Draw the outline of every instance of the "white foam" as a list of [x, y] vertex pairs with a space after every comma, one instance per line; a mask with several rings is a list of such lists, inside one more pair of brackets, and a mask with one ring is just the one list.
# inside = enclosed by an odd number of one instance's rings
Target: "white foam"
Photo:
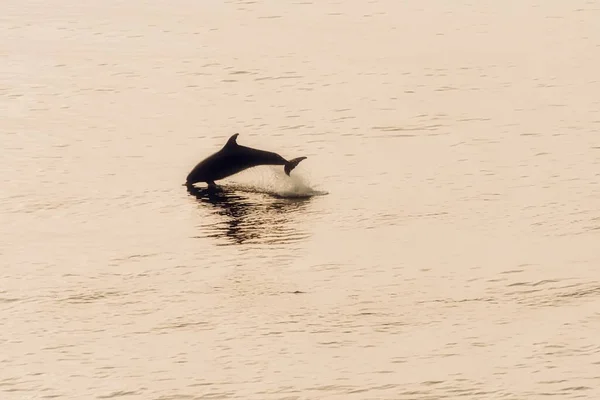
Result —
[[279, 197], [290, 198], [308, 197], [327, 194], [327, 192], [318, 190], [312, 187], [307, 177], [295, 169], [288, 177], [284, 172], [282, 168], [270, 167], [256, 167], [241, 173], [237, 175], [235, 181], [232, 181], [233, 185], [226, 185], [237, 190], [274, 195]]

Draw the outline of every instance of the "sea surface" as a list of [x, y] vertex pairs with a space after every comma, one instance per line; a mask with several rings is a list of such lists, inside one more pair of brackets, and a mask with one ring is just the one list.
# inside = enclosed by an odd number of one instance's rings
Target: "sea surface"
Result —
[[[600, 3], [586, 0], [509, 1], [385, 0], [362, 1], [72, 0], [2, 0], [0, 11], [0, 400], [59, 399], [189, 400], [196, 399], [373, 399], [408, 400], [467, 399], [600, 399]], [[182, 186], [193, 165], [220, 148], [236, 132], [241, 145], [274, 151], [287, 158], [308, 156], [287, 178], [282, 167], [261, 166], [220, 182], [223, 191], [211, 194]]]

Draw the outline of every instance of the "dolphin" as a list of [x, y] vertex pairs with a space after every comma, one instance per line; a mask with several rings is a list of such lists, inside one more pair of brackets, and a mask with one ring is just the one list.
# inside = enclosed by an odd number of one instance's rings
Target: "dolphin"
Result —
[[232, 135], [222, 149], [208, 157], [196, 165], [188, 175], [186, 179], [186, 184], [188, 187], [199, 182], [206, 182], [209, 187], [216, 187], [215, 181], [225, 178], [249, 168], [261, 165], [284, 165], [284, 171], [289, 176], [291, 171], [306, 157], [299, 157], [288, 161], [276, 153], [243, 146], [237, 144], [238, 133]]

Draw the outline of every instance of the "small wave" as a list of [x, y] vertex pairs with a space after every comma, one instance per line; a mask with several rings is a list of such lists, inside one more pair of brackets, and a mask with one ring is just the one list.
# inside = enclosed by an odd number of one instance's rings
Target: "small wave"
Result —
[[307, 212], [313, 196], [327, 194], [324, 192], [315, 190], [298, 174], [291, 177], [274, 172], [270, 174], [264, 170], [236, 177], [236, 181], [219, 182], [219, 189], [188, 187], [188, 192], [198, 200], [204, 209], [213, 211], [211, 217], [204, 215], [200, 221], [198, 238], [213, 238], [226, 239], [218, 242], [219, 245], [242, 244], [254, 244], [285, 245], [305, 240], [310, 234], [302, 227], [303, 214]]

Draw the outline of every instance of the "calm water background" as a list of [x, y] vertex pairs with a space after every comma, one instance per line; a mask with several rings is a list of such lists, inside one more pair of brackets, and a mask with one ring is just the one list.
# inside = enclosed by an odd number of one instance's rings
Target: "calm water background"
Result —
[[[5, 399], [391, 399], [475, 399], [600, 398], [600, 7], [596, 1], [295, 1], [39, 1], [3, 0], [0, 21], [0, 220], [0, 398]], [[241, 176], [255, 191], [230, 190], [218, 198], [196, 198], [181, 186], [188, 171], [202, 158], [216, 150], [236, 131], [240, 144], [277, 151], [285, 157], [309, 156], [286, 181], [279, 168], [262, 167]], [[330, 194], [306, 199], [272, 197], [266, 192], [291, 183], [296, 190], [302, 183]]]

